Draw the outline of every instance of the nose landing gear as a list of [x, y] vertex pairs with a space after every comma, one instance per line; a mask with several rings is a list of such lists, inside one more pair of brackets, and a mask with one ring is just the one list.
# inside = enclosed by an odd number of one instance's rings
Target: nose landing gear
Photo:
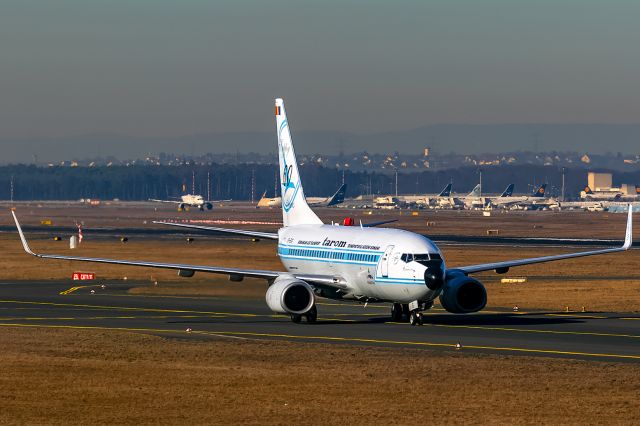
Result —
[[415, 311], [411, 311], [409, 318], [409, 322], [411, 326], [419, 325], [423, 325], [423, 316], [421, 312], [417, 311], [413, 310]]
[[420, 303], [416, 301], [409, 304], [403, 304], [395, 303], [392, 305], [391, 314], [392, 321], [397, 322], [403, 322], [403, 320], [407, 322], [413, 326], [418, 325], [423, 325], [423, 316], [421, 311], [432, 307], [432, 303]]

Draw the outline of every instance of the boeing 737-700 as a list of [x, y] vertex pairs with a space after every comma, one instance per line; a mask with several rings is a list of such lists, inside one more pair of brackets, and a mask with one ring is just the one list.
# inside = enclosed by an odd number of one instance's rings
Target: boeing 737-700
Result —
[[240, 281], [245, 277], [261, 278], [267, 280], [266, 303], [274, 312], [290, 315], [293, 322], [300, 322], [304, 317], [309, 323], [317, 320], [316, 297], [374, 303], [384, 302], [392, 305], [392, 318], [400, 321], [405, 315], [412, 325], [423, 323], [421, 311], [431, 308], [437, 298], [448, 312], [459, 314], [477, 312], [486, 307], [487, 293], [482, 283], [469, 275], [492, 270], [503, 274], [513, 267], [587, 256], [620, 252], [629, 249], [632, 243], [632, 213], [629, 209], [624, 244], [620, 247], [448, 268], [437, 244], [425, 236], [399, 229], [324, 224], [306, 202], [283, 100], [275, 99], [275, 113], [281, 182], [283, 227], [276, 233], [174, 224], [174, 225], [276, 240], [278, 254], [285, 270], [261, 270], [215, 266], [110, 259], [34, 253], [29, 246], [14, 212], [12, 212], [25, 252], [40, 258], [172, 269], [177, 270], [180, 276], [188, 277], [200, 272], [228, 275], [231, 281]]

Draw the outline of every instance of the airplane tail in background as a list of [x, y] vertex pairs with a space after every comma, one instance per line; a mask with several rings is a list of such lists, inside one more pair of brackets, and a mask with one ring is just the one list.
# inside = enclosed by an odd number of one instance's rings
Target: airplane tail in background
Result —
[[441, 192], [438, 196], [441, 197], [451, 197], [452, 183], [449, 183]]
[[532, 196], [535, 197], [539, 198], [543, 198], [545, 197], [547, 184], [545, 183], [546, 184], [542, 184], [538, 189], [533, 192]]
[[304, 194], [287, 118], [283, 99], [279, 98], [275, 100], [275, 111], [278, 142], [280, 176], [281, 186], [283, 221], [284, 226], [288, 226], [308, 224], [322, 224], [322, 222], [307, 204]]
[[342, 184], [341, 186], [332, 197], [330, 197], [327, 203], [327, 206], [331, 206], [340, 204], [344, 202], [346, 191], [346, 184]]
[[513, 193], [514, 189], [514, 183], [510, 183], [505, 190], [501, 195], [501, 197], [511, 197]]
[[476, 197], [474, 198], [480, 197], [481, 193], [481, 187], [478, 183], [468, 195], [468, 197]]

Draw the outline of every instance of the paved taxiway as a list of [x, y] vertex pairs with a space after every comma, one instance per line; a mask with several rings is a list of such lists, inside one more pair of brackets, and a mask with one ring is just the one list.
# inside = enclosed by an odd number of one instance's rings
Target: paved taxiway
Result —
[[170, 337], [213, 339], [227, 338], [254, 339], [275, 339], [451, 350], [460, 342], [462, 352], [484, 352], [578, 358], [596, 360], [640, 362], [640, 314], [537, 312], [514, 312], [487, 311], [467, 316], [451, 315], [437, 308], [425, 314], [425, 326], [413, 327], [407, 324], [390, 322], [388, 305], [355, 305], [319, 300], [319, 320], [317, 324], [294, 324], [286, 317], [272, 314], [261, 299], [152, 296], [128, 295], [127, 290], [131, 285], [114, 284], [101, 288], [97, 286], [74, 288], [65, 283], [0, 283], [0, 330], [4, 327], [49, 327], [115, 329], [164, 335]]

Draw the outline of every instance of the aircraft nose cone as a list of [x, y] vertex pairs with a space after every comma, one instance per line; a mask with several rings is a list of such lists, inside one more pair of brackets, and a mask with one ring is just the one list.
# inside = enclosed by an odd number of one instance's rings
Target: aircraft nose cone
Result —
[[444, 275], [443, 260], [432, 260], [424, 264], [427, 268], [424, 274], [425, 283], [428, 288], [433, 291], [440, 289], [444, 284]]

